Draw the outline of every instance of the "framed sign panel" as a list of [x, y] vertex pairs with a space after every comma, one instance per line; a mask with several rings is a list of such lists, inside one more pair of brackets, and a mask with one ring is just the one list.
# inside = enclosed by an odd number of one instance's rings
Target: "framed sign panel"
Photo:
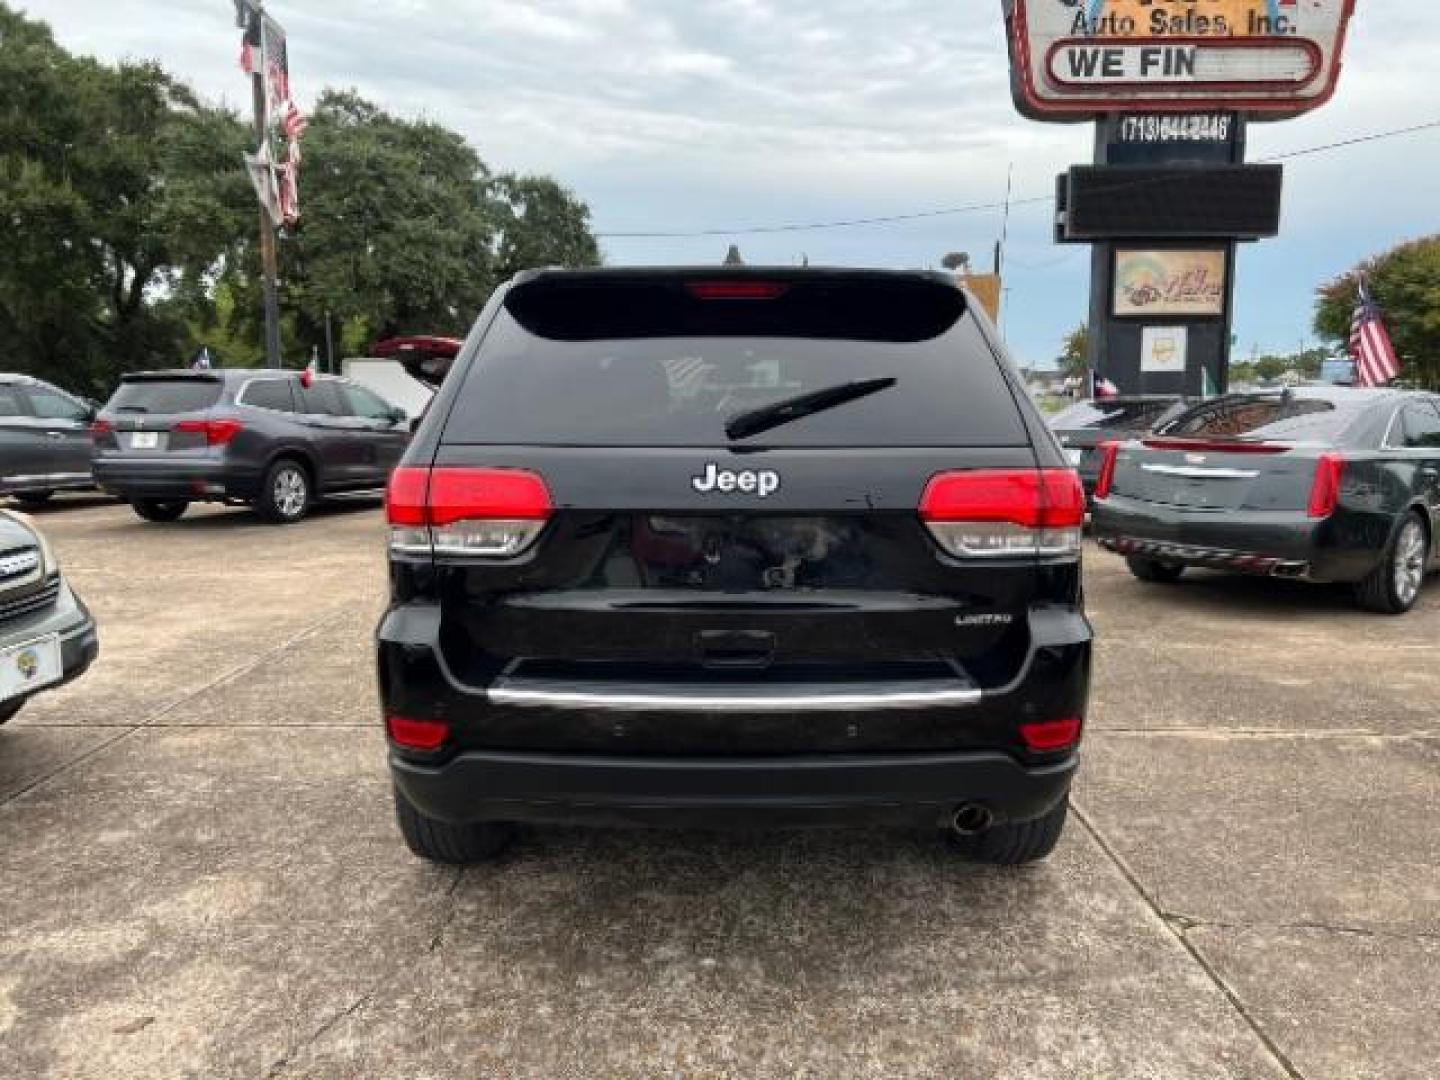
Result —
[[1113, 313], [1116, 318], [1219, 318], [1224, 315], [1227, 286], [1227, 253], [1224, 248], [1172, 249], [1155, 250], [1120, 248], [1115, 251]]
[[1345, 36], [1355, 0], [1004, 0], [1016, 103], [1022, 113], [1038, 120], [1086, 120], [1102, 113], [1236, 111], [1260, 120], [1292, 117], [1323, 105], [1335, 93]]

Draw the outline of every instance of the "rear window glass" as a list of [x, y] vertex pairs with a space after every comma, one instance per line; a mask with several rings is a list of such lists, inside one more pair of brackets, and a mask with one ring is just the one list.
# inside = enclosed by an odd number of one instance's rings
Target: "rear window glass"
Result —
[[1175, 404], [1167, 401], [1125, 402], [1083, 401], [1071, 406], [1052, 418], [1051, 426], [1057, 430], [1099, 429], [1130, 432], [1149, 431]]
[[746, 446], [1023, 446], [1028, 440], [1018, 409], [993, 355], [972, 320], [961, 320], [940, 337], [907, 343], [780, 337], [682, 336], [560, 342], [535, 335], [503, 309], [488, 332], [446, 428], [445, 440], [454, 443], [589, 446], [715, 446], [730, 442], [724, 431], [727, 419], [808, 393], [862, 380], [895, 379], [895, 385], [739, 441]]
[[1365, 403], [1351, 404], [1322, 399], [1289, 397], [1239, 397], [1219, 399], [1199, 406], [1178, 418], [1165, 432], [1172, 436], [1232, 437], [1258, 441], [1279, 439], [1328, 441], [1337, 437], [1356, 417]]
[[217, 380], [205, 380], [193, 378], [149, 379], [122, 382], [107, 406], [110, 411], [152, 414], [172, 414], [204, 411], [215, 405], [220, 399], [222, 384]]

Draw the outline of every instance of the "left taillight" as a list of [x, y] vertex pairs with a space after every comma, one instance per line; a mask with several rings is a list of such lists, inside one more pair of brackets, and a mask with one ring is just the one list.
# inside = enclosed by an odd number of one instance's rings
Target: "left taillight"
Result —
[[207, 446], [225, 446], [234, 440], [244, 429], [244, 423], [235, 419], [182, 420], [174, 425], [174, 432], [201, 434], [205, 437]]
[[1078, 557], [1081, 549], [1085, 504], [1083, 488], [1075, 471], [1064, 469], [1017, 469], [1013, 470], [978, 470], [940, 474], [931, 479], [921, 500], [920, 515], [937, 542], [950, 555], [961, 558], [997, 558], [1021, 556]]
[[439, 467], [434, 469], [402, 468], [393, 473], [387, 493], [387, 514], [391, 530], [391, 551], [397, 554], [453, 556], [496, 559], [514, 558], [532, 545], [553, 513], [553, 502], [543, 478], [531, 471], [510, 469]]
[[1338, 507], [1346, 462], [1342, 455], [1331, 453], [1322, 453], [1318, 459], [1308, 505], [1308, 518], [1321, 519], [1330, 517]]
[[1119, 441], [1108, 441], [1100, 444], [1101, 463], [1094, 491], [1094, 499], [1103, 501], [1109, 497], [1113, 488], [1119, 453], [1122, 445]]
[[114, 432], [114, 426], [109, 420], [97, 419], [90, 424], [90, 432], [93, 440], [98, 442]]

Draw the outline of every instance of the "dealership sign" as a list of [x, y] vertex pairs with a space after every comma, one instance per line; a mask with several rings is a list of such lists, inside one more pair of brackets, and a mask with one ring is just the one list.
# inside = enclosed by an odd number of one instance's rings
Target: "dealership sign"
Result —
[[1007, 19], [1016, 102], [1022, 112], [1037, 119], [1084, 120], [1109, 112], [1194, 112], [1220, 108], [1246, 113], [1257, 119], [1292, 117], [1324, 104], [1336, 89], [1345, 34], [1356, 0], [1003, 0]]

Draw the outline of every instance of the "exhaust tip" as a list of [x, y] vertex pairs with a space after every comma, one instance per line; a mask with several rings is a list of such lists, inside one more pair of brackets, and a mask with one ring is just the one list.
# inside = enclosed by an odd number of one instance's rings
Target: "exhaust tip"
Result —
[[990, 810], [979, 804], [970, 803], [962, 805], [955, 810], [951, 820], [951, 826], [954, 833], [960, 836], [972, 836], [988, 830], [993, 825], [993, 815]]

